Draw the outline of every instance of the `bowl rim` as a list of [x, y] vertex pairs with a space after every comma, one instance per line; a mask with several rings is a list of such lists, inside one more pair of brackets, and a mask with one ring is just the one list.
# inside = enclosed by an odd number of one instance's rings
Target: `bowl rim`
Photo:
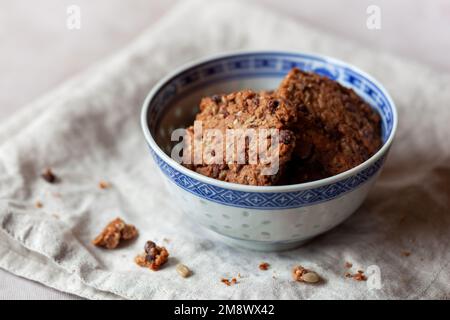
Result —
[[[398, 121], [398, 117], [396, 105], [388, 92], [380, 82], [366, 72], [351, 64], [341, 60], [326, 55], [302, 51], [278, 50], [234, 50], [216, 54], [208, 55], [204, 57], [185, 63], [166, 75], [155, 84], [146, 96], [142, 106], [140, 119], [141, 125], [146, 141], [152, 149], [162, 160], [175, 169], [184, 174], [198, 181], [215, 186], [226, 189], [252, 193], [262, 193], [293, 192], [317, 188], [326, 185], [332, 184], [352, 176], [360, 172], [369, 167], [386, 154], [392, 143], [397, 129]], [[175, 161], [161, 149], [154, 139], [148, 127], [147, 115], [150, 104], [155, 95], [170, 79], [187, 70], [194, 68], [199, 65], [223, 58], [252, 54], [277, 54], [300, 55], [312, 56], [349, 69], [360, 74], [369, 80], [382, 92], [392, 108], [392, 117], [393, 122], [392, 129], [386, 141], [378, 151], [368, 159], [359, 165], [341, 173], [330, 177], [309, 182], [289, 185], [269, 186], [257, 186], [240, 184], [223, 181], [202, 175], [183, 166]]]

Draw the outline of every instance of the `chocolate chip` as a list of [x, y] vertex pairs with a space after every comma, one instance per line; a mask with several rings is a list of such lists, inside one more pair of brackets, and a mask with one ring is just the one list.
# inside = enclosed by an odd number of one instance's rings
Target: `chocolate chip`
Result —
[[275, 112], [275, 111], [278, 107], [280, 103], [278, 100], [271, 100], [268, 105], [269, 108], [272, 113]]
[[211, 152], [211, 156], [215, 157], [216, 153], [215, 150], [212, 150]]
[[280, 133], [280, 141], [284, 144], [289, 145], [292, 141], [292, 135], [290, 131], [285, 130], [281, 130]]
[[219, 104], [221, 101], [221, 96], [217, 95], [213, 95], [211, 99], [217, 104]]
[[42, 178], [49, 183], [55, 183], [57, 181], [57, 177], [54, 174], [50, 168], [47, 168], [41, 175]]
[[145, 259], [146, 261], [151, 263], [155, 261], [155, 255], [150, 254], [146, 254], [148, 255], [145, 255]]
[[147, 241], [144, 247], [144, 249], [146, 253], [150, 253], [152, 248], [153, 248], [157, 245], [152, 241]]

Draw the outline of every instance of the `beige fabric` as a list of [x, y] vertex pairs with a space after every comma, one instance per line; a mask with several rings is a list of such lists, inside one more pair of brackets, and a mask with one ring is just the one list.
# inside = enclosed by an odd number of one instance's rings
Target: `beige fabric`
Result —
[[[373, 52], [319, 32], [258, 8], [227, 1], [204, 6], [198, 2], [183, 4], [118, 55], [83, 74], [37, 102], [0, 129], [0, 268], [57, 289], [92, 299], [119, 298], [141, 299], [158, 298], [168, 299], [237, 298], [267, 299], [272, 298], [301, 299], [313, 298], [449, 298], [450, 162], [449, 126], [450, 76], [379, 52]], [[289, 49], [319, 52], [349, 61], [377, 77], [390, 91], [399, 108], [399, 131], [382, 176], [359, 211], [342, 225], [301, 248], [288, 252], [264, 254], [234, 249], [207, 238], [205, 232], [183, 215], [168, 197], [145, 145], [138, 122], [141, 103], [147, 92], [158, 79], [184, 62], [209, 54], [238, 48], [253, 49]], [[94, 248], [89, 242], [104, 224], [117, 215], [139, 226], [140, 238], [129, 246], [110, 252]], [[136, 267], [132, 260], [147, 238], [161, 243], [164, 237], [172, 240], [167, 246], [173, 257], [167, 267], [156, 273]], [[355, 270], [375, 265], [381, 269], [382, 288], [370, 290], [366, 283], [345, 279], [344, 261], [352, 261]], [[321, 286], [307, 286], [291, 281], [290, 268], [298, 263], [315, 270], [326, 280]], [[47, 166], [53, 167], [63, 180], [59, 185], [48, 185], [39, 178], [40, 170]], [[196, 272], [190, 279], [181, 279], [173, 269], [178, 260], [188, 265]], [[227, 287], [220, 282], [220, 278], [234, 276], [239, 272], [243, 277], [238, 285]], [[113, 189], [99, 190], [97, 184], [102, 178], [111, 181]], [[271, 264], [271, 270], [263, 273], [257, 269], [263, 259]], [[33, 204], [37, 198], [44, 202], [44, 208], [36, 209]], [[402, 255], [403, 251], [412, 252], [408, 258]]]

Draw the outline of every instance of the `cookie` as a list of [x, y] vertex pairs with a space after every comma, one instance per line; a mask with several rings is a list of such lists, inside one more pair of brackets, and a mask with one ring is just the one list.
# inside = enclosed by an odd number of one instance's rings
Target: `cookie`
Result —
[[[277, 184], [295, 148], [295, 136], [292, 129], [297, 121], [297, 115], [296, 108], [288, 101], [273, 94], [266, 92], [257, 93], [250, 90], [246, 90], [224, 95], [216, 95], [201, 99], [200, 110], [196, 117], [203, 134], [195, 135], [195, 127], [191, 126], [187, 130], [185, 151], [193, 164], [183, 163], [189, 168], [203, 175], [224, 181], [242, 184], [264, 186]], [[255, 164], [255, 153], [258, 139], [266, 140], [267, 144], [266, 163], [260, 161], [259, 156]], [[272, 135], [264, 135], [260, 129], [276, 129], [279, 136], [278, 145], [271, 145]], [[194, 141], [198, 142], [202, 149], [201, 157], [196, 160], [193, 156], [194, 152]], [[210, 129], [214, 129], [221, 133], [221, 138], [205, 134]], [[236, 148], [232, 148], [232, 142], [239, 146], [239, 140], [246, 152], [238, 152]], [[270, 170], [274, 162], [268, 160], [277, 158], [278, 167], [276, 171]], [[233, 130], [236, 139], [226, 139], [227, 134]], [[232, 151], [227, 156], [226, 151], [228, 147]], [[255, 135], [246, 135], [252, 131]]]
[[290, 101], [298, 110], [298, 120], [295, 130], [296, 142], [296, 148], [289, 171], [288, 183], [297, 183], [315, 180], [338, 174], [357, 166], [372, 156], [381, 146], [381, 124], [380, 116], [360, 97], [351, 89], [347, 88], [328, 78], [294, 68], [289, 72], [280, 85], [276, 93], [279, 98]]

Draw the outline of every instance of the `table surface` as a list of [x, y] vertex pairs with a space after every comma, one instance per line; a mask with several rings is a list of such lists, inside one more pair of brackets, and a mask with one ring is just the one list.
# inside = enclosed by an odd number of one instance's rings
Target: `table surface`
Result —
[[[0, 53], [0, 124], [38, 97], [104, 57], [123, 47], [142, 31], [155, 23], [181, 0], [131, 0], [127, 1], [113, 0], [70, 0], [41, 0], [38, 5], [26, 0], [0, 0], [0, 42], [2, 46]], [[450, 0], [437, 0], [430, 2], [415, 0], [344, 0], [340, 1], [322, 0], [273, 1], [267, 0], [245, 0], [249, 2], [260, 3], [270, 9], [274, 9], [293, 18], [328, 32], [356, 41], [369, 48], [375, 48], [390, 52], [428, 65], [434, 69], [450, 72], [450, 60], [443, 56], [450, 51]], [[57, 291], [34, 282], [18, 277], [0, 269], [0, 299], [72, 299], [77, 297]], [[67, 11], [68, 5], [78, 5], [81, 10], [81, 30], [70, 30], [66, 27]], [[366, 26], [367, 15], [366, 10], [369, 5], [377, 5], [381, 11], [381, 30], [369, 30]]]

